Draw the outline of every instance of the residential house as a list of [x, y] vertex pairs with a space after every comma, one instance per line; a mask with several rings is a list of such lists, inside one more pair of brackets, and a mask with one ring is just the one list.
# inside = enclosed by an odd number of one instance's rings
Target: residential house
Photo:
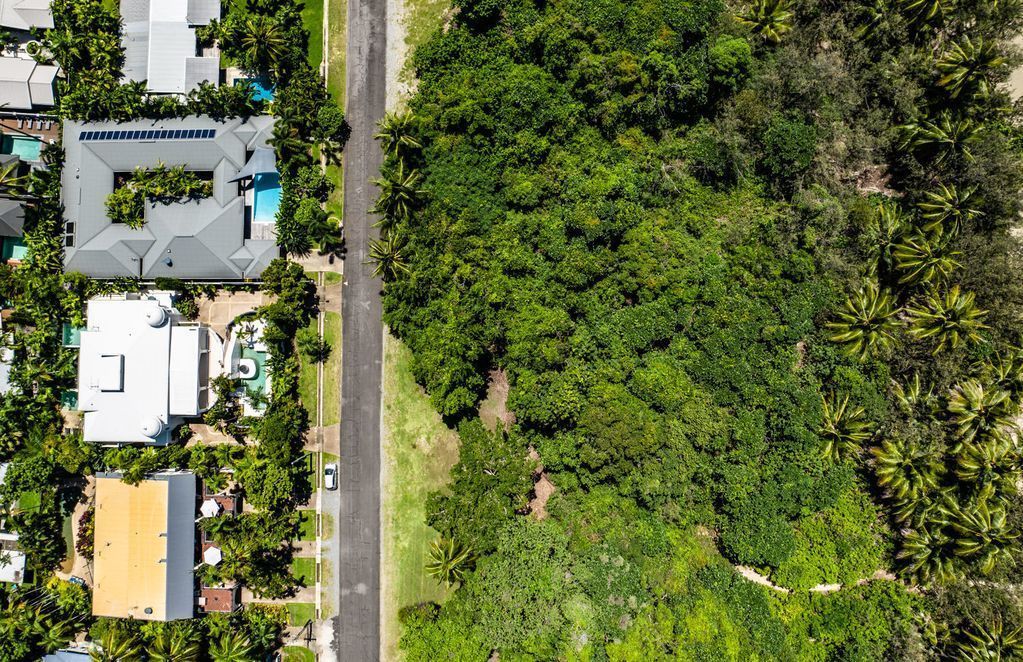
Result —
[[3, 101], [5, 110], [28, 110], [53, 106], [55, 84], [59, 71], [57, 66], [40, 64], [26, 55], [26, 57], [0, 57], [0, 97]]
[[50, 7], [50, 0], [0, 0], [0, 27], [6, 28], [10, 30], [29, 31], [34, 28], [41, 28], [45, 29], [54, 27], [53, 19]]
[[107, 444], [140, 443], [163, 446], [170, 441], [172, 429], [189, 418], [201, 415], [212, 404], [211, 377], [222, 372], [223, 342], [215, 332], [201, 325], [185, 322], [173, 308], [170, 293], [156, 293], [146, 296], [134, 294], [93, 299], [87, 303], [87, 326], [80, 335], [77, 408], [83, 412], [83, 437], [86, 441]]
[[[62, 195], [65, 212], [65, 268], [98, 278], [137, 277], [148, 279], [167, 277], [195, 280], [238, 280], [258, 278], [269, 262], [280, 254], [275, 235], [275, 221], [281, 195], [279, 179], [267, 141], [272, 133], [274, 118], [265, 116], [219, 121], [201, 115], [156, 121], [85, 123], [67, 121], [64, 126], [65, 165], [63, 170]], [[111, 221], [106, 212], [106, 199], [136, 168], [153, 169], [162, 164], [171, 167], [180, 165], [212, 181], [211, 197], [168, 204], [149, 201], [145, 206], [144, 223], [139, 229]]]
[[194, 614], [195, 509], [196, 477], [189, 472], [166, 472], [152, 476], [136, 485], [123, 483], [119, 474], [101, 474], [97, 476], [95, 496], [93, 615], [156, 621], [168, 621], [191, 618]]
[[124, 75], [126, 79], [146, 83], [147, 89], [153, 92], [172, 94], [187, 94], [205, 81], [217, 85], [220, 79], [220, 67], [219, 52], [212, 48], [203, 53], [197, 45], [195, 29], [220, 18], [220, 0], [120, 0], [120, 12], [124, 22], [123, 45], [125, 53]]

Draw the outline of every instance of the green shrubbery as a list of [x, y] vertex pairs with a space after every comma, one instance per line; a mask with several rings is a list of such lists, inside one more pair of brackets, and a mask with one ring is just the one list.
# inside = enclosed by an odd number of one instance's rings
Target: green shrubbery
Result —
[[111, 222], [124, 224], [133, 229], [140, 229], [145, 221], [144, 213], [147, 202], [153, 202], [166, 205], [191, 200], [206, 198], [212, 195], [212, 181], [203, 179], [181, 166], [168, 167], [161, 163], [153, 169], [136, 168], [129, 178], [106, 198], [106, 213]]

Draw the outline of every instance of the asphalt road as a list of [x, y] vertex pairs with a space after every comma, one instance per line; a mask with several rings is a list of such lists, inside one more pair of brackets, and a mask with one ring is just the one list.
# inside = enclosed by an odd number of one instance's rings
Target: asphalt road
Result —
[[342, 308], [343, 322], [343, 350], [341, 388], [341, 435], [338, 581], [340, 589], [340, 609], [335, 640], [340, 662], [372, 662], [380, 659], [380, 436], [383, 335], [381, 315], [380, 281], [372, 276], [372, 267], [366, 264], [369, 240], [377, 235], [368, 211], [375, 201], [377, 190], [369, 181], [378, 176], [383, 154], [373, 138], [378, 120], [384, 115], [386, 84], [386, 0], [348, 0], [348, 21], [346, 115], [353, 132], [344, 156], [344, 220], [347, 250]]

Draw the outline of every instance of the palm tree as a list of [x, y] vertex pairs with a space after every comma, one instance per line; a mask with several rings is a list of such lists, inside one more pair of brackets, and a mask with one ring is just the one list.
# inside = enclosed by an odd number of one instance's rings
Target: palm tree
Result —
[[381, 188], [381, 194], [372, 212], [384, 215], [381, 224], [386, 228], [390, 228], [395, 222], [408, 220], [419, 197], [424, 192], [417, 188], [420, 178], [418, 171], [414, 169], [406, 173], [404, 161], [399, 161], [398, 166], [373, 182]]
[[966, 443], [998, 433], [1005, 427], [1011, 424], [1017, 408], [1008, 391], [996, 388], [986, 387], [979, 382], [971, 379], [956, 386], [949, 399], [948, 408], [956, 423], [958, 436]]
[[240, 633], [226, 633], [210, 644], [209, 655], [213, 662], [252, 662], [255, 658], [253, 654], [253, 647], [247, 637]]
[[900, 408], [904, 413], [912, 415], [919, 406], [931, 414], [936, 412], [940, 406], [932, 386], [924, 393], [919, 373], [914, 373], [913, 377], [905, 386], [893, 380], [892, 385], [892, 392]]
[[955, 541], [948, 535], [942, 521], [928, 526], [924, 526], [906, 532], [897, 556], [901, 560], [905, 562], [904, 572], [920, 583], [930, 583], [949, 584], [962, 576], [962, 565], [959, 557], [955, 552]]
[[27, 197], [27, 187], [28, 183], [27, 178], [18, 175], [18, 169], [20, 162], [16, 160], [4, 165], [0, 166], [0, 196], [11, 199], [23, 199]]
[[465, 574], [473, 560], [472, 548], [464, 547], [453, 539], [441, 537], [431, 543], [430, 554], [430, 561], [426, 566], [426, 572], [430, 576], [445, 584], [449, 588], [456, 583], [460, 583], [464, 580]]
[[373, 273], [374, 277], [382, 277], [385, 282], [395, 281], [399, 275], [409, 273], [410, 269], [403, 255], [404, 241], [396, 232], [389, 232], [383, 238], [370, 241], [368, 262], [375, 265]]
[[962, 631], [964, 638], [956, 642], [955, 647], [958, 654], [957, 659], [967, 662], [993, 662], [1003, 660], [1015, 660], [1023, 656], [1023, 628], [1019, 627], [1008, 630], [1004, 627], [1002, 620], [999, 618], [989, 625], [973, 623], [971, 627]]
[[954, 119], [947, 111], [941, 113], [936, 120], [924, 120], [908, 124], [901, 127], [905, 137], [903, 143], [904, 148], [934, 150], [934, 164], [941, 165], [959, 154], [971, 162], [974, 158], [969, 148], [979, 138], [977, 125], [968, 117]]
[[169, 628], [162, 629], [151, 644], [148, 651], [148, 659], [152, 662], [196, 662], [199, 658], [201, 650], [199, 643], [191, 632], [182, 628], [169, 629]]
[[871, 437], [870, 423], [865, 420], [865, 411], [862, 407], [849, 408], [849, 395], [844, 396], [840, 402], [834, 402], [834, 394], [822, 398], [822, 407], [823, 419], [820, 433], [825, 442], [823, 450], [825, 457], [837, 463], [844, 456], [858, 452], [860, 445]]
[[915, 441], [907, 440], [892, 441], [886, 439], [881, 446], [870, 449], [875, 459], [875, 472], [878, 484], [886, 489], [898, 500], [915, 500], [925, 493], [936, 489], [943, 468], [941, 463], [933, 453], [921, 448]]
[[790, 0], [754, 0], [746, 12], [738, 17], [740, 22], [751, 27], [753, 33], [758, 34], [769, 44], [778, 44], [786, 33], [792, 30], [793, 14]]
[[937, 61], [936, 66], [942, 76], [938, 81], [938, 85], [948, 89], [953, 99], [957, 98], [963, 91], [974, 91], [981, 96], [986, 96], [989, 91], [988, 78], [991, 72], [1005, 64], [1005, 59], [992, 42], [986, 42], [979, 36], [975, 41], [965, 35], [961, 43], [955, 44]]
[[1011, 551], [1019, 535], [1009, 523], [1004, 503], [979, 500], [969, 509], [957, 509], [951, 528], [956, 532], [956, 553], [963, 557], [975, 559], [982, 573], [990, 575], [1000, 560], [1011, 562], [1013, 557]]
[[402, 113], [387, 113], [378, 125], [380, 130], [373, 137], [381, 141], [385, 155], [402, 158], [404, 150], [413, 149], [418, 149], [423, 146], [410, 134], [414, 123], [414, 115], [409, 111]]
[[872, 217], [865, 233], [870, 243], [870, 250], [873, 261], [871, 265], [871, 271], [876, 274], [886, 274], [894, 268], [894, 251], [901, 237], [910, 225], [911, 221], [898, 203], [885, 199], [878, 206], [876, 212]]
[[324, 215], [307, 229], [309, 236], [318, 246], [320, 255], [335, 255], [341, 252], [344, 246], [344, 238], [342, 225], [338, 217]]
[[1015, 494], [1021, 475], [1021, 459], [1019, 450], [1011, 435], [997, 432], [975, 442], [964, 444], [957, 455], [955, 474], [960, 481], [973, 484], [980, 494], [989, 498], [1009, 494]]
[[923, 218], [927, 221], [924, 225], [924, 230], [931, 232], [947, 229], [953, 235], [958, 234], [967, 223], [983, 213], [971, 206], [971, 199], [978, 187], [970, 187], [961, 192], [953, 185], [940, 184], [940, 190], [926, 193], [926, 201], [918, 203]]
[[906, 13], [911, 15], [911, 19], [915, 22], [924, 22], [929, 21], [937, 17], [944, 15], [947, 5], [951, 4], [950, 0], [898, 0], [901, 9]]
[[938, 342], [932, 352], [936, 354], [946, 349], [955, 349], [965, 342], [976, 343], [982, 341], [981, 330], [988, 328], [981, 320], [988, 312], [976, 306], [974, 293], [970, 292], [962, 293], [959, 286], [955, 285], [947, 291], [944, 296], [933, 292], [922, 300], [919, 305], [906, 307], [910, 317], [910, 334], [919, 339], [935, 338]]
[[48, 618], [42, 617], [35, 620], [31, 631], [38, 641], [38, 645], [44, 649], [47, 653], [51, 653], [65, 646], [74, 637], [76, 629], [70, 620], [54, 621]]
[[917, 233], [911, 236], [905, 237], [897, 244], [893, 253], [896, 261], [896, 269], [902, 273], [898, 284], [907, 285], [941, 283], [948, 279], [955, 269], [961, 268], [961, 264], [954, 259], [961, 252], [949, 250], [946, 242], [936, 235], [927, 236]]
[[899, 323], [895, 316], [898, 311], [898, 307], [890, 293], [878, 288], [876, 281], [868, 281], [857, 293], [849, 298], [837, 315], [838, 321], [828, 323], [827, 327], [832, 331], [831, 340], [845, 345], [845, 352], [864, 360], [875, 350], [884, 350], [892, 346], [895, 341], [894, 333]]
[[136, 635], [124, 632], [117, 628], [109, 628], [101, 639], [100, 644], [90, 649], [90, 659], [96, 662], [134, 662], [142, 660], [141, 647]]
[[279, 23], [270, 16], [262, 15], [251, 15], [245, 22], [243, 32], [240, 39], [240, 44], [245, 54], [247, 62], [255, 69], [252, 73], [259, 73], [263, 70], [275, 70], [288, 49], [287, 38]]

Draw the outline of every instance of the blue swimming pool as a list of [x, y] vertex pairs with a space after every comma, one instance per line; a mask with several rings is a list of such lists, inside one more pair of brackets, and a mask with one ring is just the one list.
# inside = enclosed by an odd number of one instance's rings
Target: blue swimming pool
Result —
[[253, 185], [254, 194], [253, 213], [253, 222], [274, 222], [281, 200], [281, 189], [279, 175], [275, 173], [264, 173], [255, 175]]
[[235, 80], [235, 85], [247, 85], [251, 88], [253, 100], [271, 102], [274, 98], [274, 90], [264, 78], [245, 78]]
[[41, 141], [29, 136], [21, 136], [5, 135], [3, 137], [2, 152], [8, 154], [14, 154], [19, 156], [22, 161], [29, 162], [38, 162], [43, 144]]

